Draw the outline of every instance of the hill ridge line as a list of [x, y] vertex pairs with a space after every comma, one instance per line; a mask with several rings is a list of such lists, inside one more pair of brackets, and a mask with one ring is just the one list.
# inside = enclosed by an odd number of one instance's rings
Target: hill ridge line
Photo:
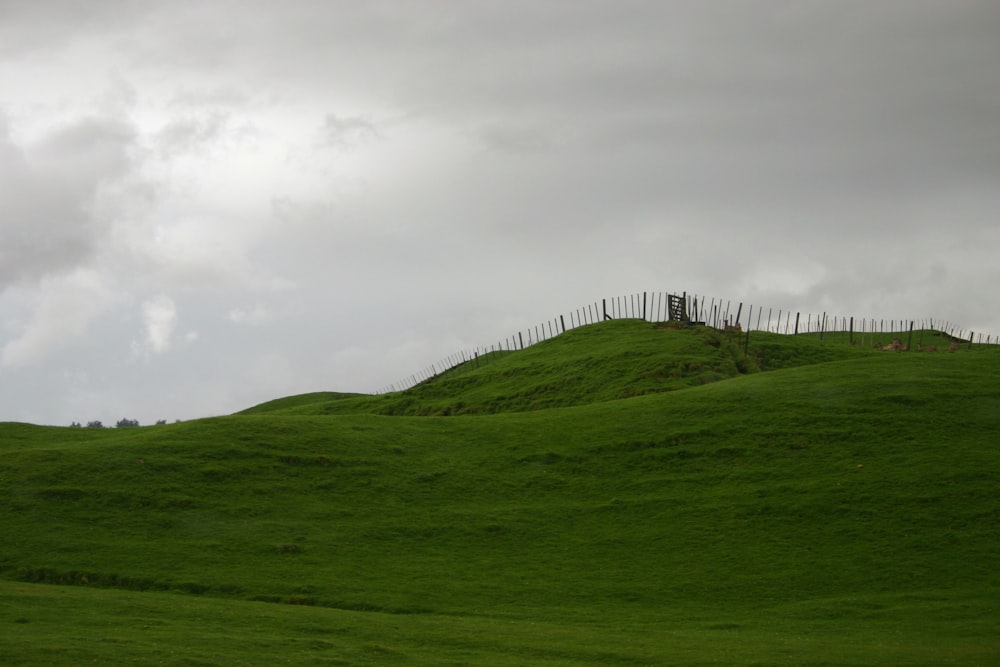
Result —
[[[929, 330], [946, 337], [950, 342], [972, 344], [976, 333], [957, 326], [949, 321], [935, 318], [912, 318], [890, 319], [821, 314], [799, 311], [786, 310], [767, 307], [767, 320], [762, 319], [765, 307], [750, 304], [744, 313], [744, 302], [731, 299], [720, 299], [684, 292], [679, 295], [664, 291], [644, 292], [609, 298], [603, 298], [515, 333], [488, 345], [460, 350], [375, 391], [376, 395], [404, 391], [470, 362], [488, 359], [495, 354], [521, 350], [562, 334], [569, 330], [613, 319], [640, 319], [653, 323], [668, 323], [670, 298], [681, 300], [686, 319], [722, 331], [730, 330], [743, 332], [760, 331], [790, 335], [855, 331], [861, 334], [903, 334], [910, 328]], [[984, 342], [983, 333], [979, 331], [979, 344], [1000, 344], [1000, 336], [987, 335]]]

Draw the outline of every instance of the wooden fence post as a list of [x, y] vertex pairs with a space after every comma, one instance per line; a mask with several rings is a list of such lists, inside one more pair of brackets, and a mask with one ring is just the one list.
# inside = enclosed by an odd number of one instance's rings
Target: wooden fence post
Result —
[[747, 356], [748, 354], [748, 347], [750, 331], [751, 327], [750, 325], [750, 321], [752, 317], [752, 305], [751, 305], [748, 312], [748, 324], [744, 344], [744, 355]]
[[607, 312], [607, 308], [606, 299], [602, 299], [603, 316], [603, 320], [611, 319], [608, 316]]
[[910, 321], [907, 348], [908, 351], [912, 351], [912, 337], [914, 321]]
[[[560, 315], [560, 322], [562, 330], [562, 333], [565, 333], [566, 329], [563, 315]], [[572, 321], [572, 312], [571, 314], [571, 323]]]
[[796, 320], [794, 334], [796, 335], [798, 334], [799, 326], [800, 314], [798, 311], [796, 315]]
[[854, 318], [852, 315], [850, 318], [849, 340], [849, 344], [853, 345], [854, 343], [853, 335], [854, 331]]

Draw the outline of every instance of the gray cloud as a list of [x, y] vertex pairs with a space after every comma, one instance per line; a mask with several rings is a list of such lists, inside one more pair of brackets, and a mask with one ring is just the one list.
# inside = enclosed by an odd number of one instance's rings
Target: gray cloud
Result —
[[222, 108], [243, 107], [251, 102], [251, 95], [247, 93], [229, 85], [221, 85], [205, 89], [196, 89], [182, 88], [175, 93], [169, 103], [172, 107], [215, 108]]
[[17, 144], [11, 138], [9, 129], [0, 124], [0, 195], [5, 211], [0, 227], [4, 242], [0, 250], [0, 288], [20, 280], [36, 280], [48, 274], [71, 270], [92, 256], [108, 229], [107, 221], [95, 218], [93, 212], [104, 189], [127, 172], [132, 165], [130, 154], [135, 135], [128, 125], [113, 120], [94, 118], [84, 118], [55, 129], [27, 148]]
[[142, 13], [142, 3], [123, 0], [100, 0], [93, 2], [81, 3], [70, 0], [53, 0], [43, 3], [28, 3], [15, 0], [0, 0], [0, 57], [45, 52], [50, 49], [63, 47], [81, 37], [96, 35], [105, 35], [125, 28]]
[[161, 153], [168, 158], [181, 154], [204, 150], [208, 144], [223, 136], [228, 120], [228, 115], [220, 112], [210, 112], [200, 116], [187, 116], [169, 121], [157, 134], [155, 138], [156, 145]]
[[324, 118], [323, 127], [323, 135], [325, 144], [340, 150], [352, 150], [372, 141], [378, 141], [381, 137], [381, 133], [374, 123], [366, 118], [355, 116], [339, 116], [329, 112]]

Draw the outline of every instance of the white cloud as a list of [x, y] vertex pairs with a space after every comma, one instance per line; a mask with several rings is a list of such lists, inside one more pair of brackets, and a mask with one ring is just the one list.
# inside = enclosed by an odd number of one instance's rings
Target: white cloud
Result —
[[244, 324], [252, 326], [260, 326], [271, 322], [274, 318], [274, 314], [265, 305], [258, 304], [249, 309], [238, 308], [230, 310], [227, 316], [229, 320], [237, 324]]
[[177, 307], [173, 299], [166, 295], [162, 294], [145, 301], [141, 307], [143, 322], [143, 338], [133, 343], [133, 350], [142, 353], [163, 354], [171, 348], [178, 317]]
[[85, 336], [92, 321], [106, 311], [116, 301], [116, 297], [102, 275], [91, 269], [78, 269], [68, 274], [44, 279], [39, 286], [28, 290], [31, 314], [30, 319], [18, 336], [4, 345], [0, 358], [4, 366], [16, 367], [40, 364], [54, 351]]

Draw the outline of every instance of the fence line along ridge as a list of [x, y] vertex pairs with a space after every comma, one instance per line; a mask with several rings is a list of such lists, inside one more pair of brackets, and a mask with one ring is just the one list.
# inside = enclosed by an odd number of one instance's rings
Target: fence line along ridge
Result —
[[[742, 332], [761, 331], [786, 335], [840, 333], [850, 332], [865, 336], [905, 335], [908, 330], [933, 330], [947, 337], [953, 343], [973, 344], [976, 333], [958, 327], [949, 321], [931, 318], [918, 319], [908, 318], [890, 319], [807, 313], [785, 309], [766, 308], [752, 305], [744, 309], [744, 303], [729, 299], [725, 300], [684, 293], [680, 295], [660, 291], [636, 293], [599, 300], [517, 332], [488, 345], [465, 349], [447, 356], [417, 372], [379, 389], [376, 394], [403, 391], [468, 364], [483, 365], [505, 354], [526, 348], [572, 329], [611, 319], [634, 318], [652, 322], [683, 321], [700, 324], [721, 330]], [[978, 344], [1000, 344], [1000, 336], [983, 335], [980, 331]]]

